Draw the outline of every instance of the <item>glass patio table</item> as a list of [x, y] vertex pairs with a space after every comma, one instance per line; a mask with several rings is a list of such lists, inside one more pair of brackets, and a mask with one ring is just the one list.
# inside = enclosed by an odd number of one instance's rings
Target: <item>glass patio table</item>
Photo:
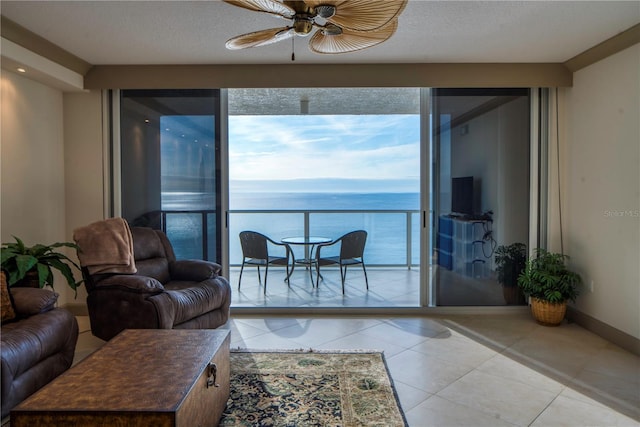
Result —
[[313, 255], [316, 245], [330, 243], [334, 240], [328, 237], [314, 236], [297, 236], [295, 237], [286, 237], [281, 239], [281, 242], [290, 245], [298, 245], [305, 246], [305, 257], [301, 259], [294, 259], [295, 264], [303, 265], [309, 270], [312, 286], [314, 282], [311, 268], [316, 262]]

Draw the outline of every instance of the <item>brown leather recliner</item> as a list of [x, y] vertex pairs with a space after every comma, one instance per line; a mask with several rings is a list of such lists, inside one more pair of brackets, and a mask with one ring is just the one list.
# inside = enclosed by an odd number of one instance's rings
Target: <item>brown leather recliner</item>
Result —
[[17, 317], [7, 323], [2, 323], [0, 352], [1, 358], [1, 417], [5, 418], [16, 405], [60, 375], [72, 366], [78, 335], [78, 324], [76, 318], [67, 310], [54, 307], [59, 294], [44, 289], [12, 287], [13, 308]]
[[131, 227], [136, 274], [101, 274], [89, 275], [87, 268], [82, 268], [88, 293], [87, 302], [92, 333], [103, 340], [109, 340], [125, 329], [213, 329], [225, 324], [229, 317], [229, 309], [231, 301], [231, 291], [228, 281], [220, 275], [221, 267], [217, 263], [201, 260], [176, 260], [174, 251], [167, 237], [162, 231], [141, 227]]

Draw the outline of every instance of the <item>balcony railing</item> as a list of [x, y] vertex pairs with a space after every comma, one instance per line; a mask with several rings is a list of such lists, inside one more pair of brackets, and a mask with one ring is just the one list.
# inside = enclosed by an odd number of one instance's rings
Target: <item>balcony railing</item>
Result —
[[[419, 210], [230, 210], [224, 220], [229, 228], [229, 257], [231, 266], [239, 266], [242, 261], [242, 253], [238, 236], [242, 230], [253, 230], [264, 234], [277, 241], [285, 237], [302, 236], [323, 236], [335, 239], [350, 231], [361, 229], [368, 231], [368, 237], [365, 249], [365, 260], [368, 266], [404, 266], [408, 268], [419, 265], [419, 241], [420, 231]], [[163, 228], [171, 241], [179, 258], [200, 258], [214, 260], [218, 258], [215, 253], [216, 232], [215, 228], [217, 211], [211, 210], [175, 211], [161, 211]], [[293, 248], [296, 258], [309, 257], [309, 247], [297, 246]], [[326, 255], [331, 255], [330, 251], [338, 251], [336, 247], [326, 251]]]

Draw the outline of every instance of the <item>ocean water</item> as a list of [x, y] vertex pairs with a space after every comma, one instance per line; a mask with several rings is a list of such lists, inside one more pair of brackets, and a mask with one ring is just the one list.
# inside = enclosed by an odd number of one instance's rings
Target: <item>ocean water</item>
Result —
[[[229, 232], [230, 264], [235, 265], [242, 263], [242, 253], [238, 236], [242, 230], [254, 230], [266, 235], [276, 241], [286, 237], [301, 236], [305, 234], [305, 213], [295, 211], [308, 211], [309, 235], [327, 237], [335, 239], [350, 231], [364, 229], [368, 234], [365, 250], [365, 262], [369, 265], [403, 265], [419, 263], [419, 193], [286, 193], [282, 192], [244, 193], [236, 192], [230, 195]], [[195, 258], [200, 257], [202, 252], [199, 247], [202, 225], [199, 215], [190, 214], [172, 214], [167, 217], [167, 231], [178, 257]], [[164, 193], [163, 198], [163, 210], [205, 210], [213, 206], [210, 195], [194, 193]], [[293, 246], [296, 258], [307, 257], [304, 246]], [[323, 249], [323, 256], [337, 255], [338, 245], [330, 249]], [[284, 255], [284, 249], [274, 246], [268, 250], [275, 255]], [[209, 240], [216, 239], [212, 229], [209, 233]], [[215, 254], [210, 254], [210, 258], [215, 258]], [[259, 211], [278, 211], [265, 213]], [[374, 212], [370, 211], [392, 211], [388, 212]]]
[[290, 210], [418, 210], [420, 205], [419, 193], [320, 193], [316, 192], [304, 193], [297, 192], [293, 193], [279, 192], [272, 193], [235, 193], [230, 195], [230, 210], [237, 210], [253, 209], [266, 210], [279, 209]]

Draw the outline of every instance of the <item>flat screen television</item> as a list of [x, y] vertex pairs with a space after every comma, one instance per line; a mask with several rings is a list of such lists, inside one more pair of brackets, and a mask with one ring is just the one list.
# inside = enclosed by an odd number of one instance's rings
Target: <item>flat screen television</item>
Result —
[[452, 193], [451, 210], [453, 214], [468, 215], [474, 215], [474, 180], [473, 176], [468, 176], [466, 177], [456, 177], [452, 178], [452, 185], [451, 189]]

